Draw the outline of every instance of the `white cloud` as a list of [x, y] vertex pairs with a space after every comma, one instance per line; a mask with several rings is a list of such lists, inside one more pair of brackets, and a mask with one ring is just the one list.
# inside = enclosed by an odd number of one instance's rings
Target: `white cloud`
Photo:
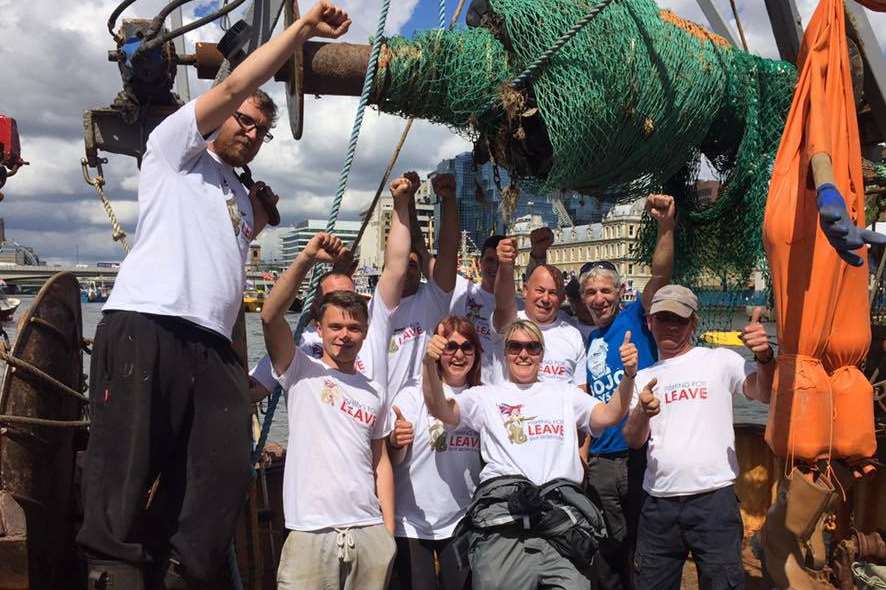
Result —
[[[7, 197], [0, 206], [10, 238], [33, 246], [47, 258], [71, 260], [120, 258], [119, 246], [110, 240], [110, 226], [92, 188], [83, 183], [79, 162], [83, 154], [82, 113], [85, 109], [109, 105], [122, 85], [115, 65], [107, 61], [107, 51], [114, 46], [104, 24], [118, 0], [80, 0], [76, 2], [0, 0], [0, 110], [17, 118], [22, 136], [23, 157], [33, 163], [9, 181], [3, 190]], [[268, 181], [280, 195], [284, 227], [308, 216], [326, 218], [334, 194], [354, 115], [357, 99], [337, 97], [305, 98], [305, 134], [300, 143], [288, 138], [288, 122], [281, 120], [275, 140], [262, 151], [253, 168], [257, 176]], [[348, 190], [343, 202], [342, 216], [353, 219], [369, 203], [404, 125], [403, 119], [367, 111]], [[396, 171], [414, 169], [427, 173], [442, 159], [470, 148], [468, 143], [442, 126], [417, 121], [402, 152]], [[107, 188], [117, 215], [132, 236], [138, 215], [135, 197], [138, 175], [133, 158], [111, 155], [105, 169]], [[758, 0], [738, 0], [740, 16], [753, 52], [772, 57], [777, 53], [763, 4]], [[364, 44], [374, 31], [380, 0], [342, 0], [355, 22], [344, 40]], [[419, 0], [392, 1], [386, 33], [394, 34], [406, 24], [416, 8]], [[675, 10], [681, 16], [707, 24], [695, 0], [660, 0], [659, 5]], [[120, 18], [153, 16], [166, 0], [138, 0]], [[217, 23], [187, 34], [188, 51], [193, 51], [195, 41], [217, 41], [222, 32]], [[883, 46], [886, 42], [886, 14], [868, 13]], [[193, 69], [189, 77], [194, 96], [208, 88], [209, 81], [197, 81]], [[798, 0], [802, 17], [807, 20], [816, 3], [812, 0]], [[728, 0], [714, 0], [734, 26]], [[282, 85], [269, 83], [266, 87], [283, 104]], [[188, 12], [203, 1], [187, 4], [186, 21], [194, 16]], [[303, 0], [303, 12], [312, 2]], [[243, 13], [242, 7], [231, 19]]]

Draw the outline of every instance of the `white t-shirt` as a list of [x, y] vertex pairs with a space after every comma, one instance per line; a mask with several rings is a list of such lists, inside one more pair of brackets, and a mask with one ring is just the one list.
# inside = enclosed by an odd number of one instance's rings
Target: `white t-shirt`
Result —
[[599, 401], [577, 388], [561, 383], [539, 381], [531, 385], [519, 385], [509, 382], [491, 386], [481, 386], [468, 389], [457, 397], [462, 424], [480, 433], [482, 458], [485, 463], [480, 475], [481, 482], [495, 477], [507, 475], [523, 475], [539, 486], [556, 478], [566, 478], [578, 483], [582, 482], [583, 470], [579, 457], [577, 431], [589, 431], [591, 412]]
[[660, 400], [661, 413], [650, 419], [650, 437], [647, 454], [648, 459], [643, 487], [651, 496], [664, 497], [697, 494], [722, 488], [732, 484], [739, 473], [735, 450], [732, 396], [742, 393], [744, 380], [755, 368], [753, 363], [745, 360], [737, 353], [728, 349], [695, 347], [686, 353], [654, 364], [638, 372], [631, 408], [639, 404], [639, 392], [654, 376], [658, 381], [653, 393]]
[[300, 348], [296, 348], [293, 360], [283, 376], [274, 376], [288, 394], [289, 451], [285, 461], [283, 491], [285, 526], [291, 530], [309, 531], [333, 527], [369, 526], [382, 523], [382, 515], [376, 494], [371, 447], [372, 440], [386, 437], [390, 431], [386, 419], [388, 409], [379, 385], [360, 373], [346, 374], [306, 355]]
[[495, 306], [495, 298], [494, 293], [486, 291], [477, 284], [470, 281], [461, 275], [457, 275], [456, 281], [450, 306], [450, 313], [465, 317], [471, 321], [474, 326], [483, 349], [481, 360], [481, 383], [488, 383], [498, 382], [496, 375], [501, 373], [501, 368], [496, 366], [496, 357], [494, 352], [497, 344], [490, 322]]
[[[392, 312], [383, 303], [380, 297], [375, 296], [369, 301], [369, 322], [365, 339], [355, 361], [357, 370], [380, 385], [386, 392], [387, 366], [387, 345], [390, 334], [390, 319]], [[316, 329], [315, 322], [310, 322], [303, 331], [298, 346], [301, 350], [314, 359], [321, 359], [323, 355], [322, 340]], [[250, 375], [269, 391], [273, 391], [277, 381], [273, 378], [270, 358], [266, 353], [250, 371]]]
[[587, 347], [589, 336], [596, 326], [592, 324], [587, 324], [581, 321], [578, 317], [570, 315], [561, 311], [560, 318], [565, 320], [577, 329], [580, 333], [583, 341]]
[[241, 305], [245, 279], [245, 267], [250, 243], [255, 236], [253, 210], [247, 193], [230, 166], [220, 161], [206, 146], [216, 134], [205, 140], [198, 131], [193, 100], [162, 121], [149, 136], [140, 174], [138, 195], [139, 217], [134, 245], [120, 267], [113, 290], [103, 310], [127, 310], [182, 318], [230, 338]]
[[425, 283], [421, 283], [416, 293], [402, 299], [398, 308], [391, 315], [391, 335], [388, 348], [388, 388], [390, 395], [394, 396], [407, 385], [420, 381], [422, 359], [425, 353], [426, 343], [439, 321], [447, 315], [452, 292], [444, 292], [432, 280]]
[[[547, 324], [537, 324], [544, 336], [544, 356], [540, 364], [538, 377], [539, 381], [551, 381], [561, 383], [568, 383], [581, 386], [586, 384], [586, 350], [584, 341], [579, 330], [563, 317], [560, 313], [555, 320]], [[507, 367], [502, 336], [492, 329], [496, 339], [495, 353], [497, 365], [502, 369], [494, 383], [507, 382]], [[517, 312], [517, 318], [523, 320], [530, 319], [522, 309]]]
[[[478, 482], [481, 468], [479, 434], [463, 426], [455, 429], [449, 429], [441, 422], [429, 414], [421, 388], [417, 386], [410, 386], [400, 392], [394, 402], [406, 419], [414, 424], [414, 440], [403, 462], [394, 468], [396, 488], [396, 536], [425, 539], [445, 539], [451, 537], [458, 522], [463, 517]], [[465, 389], [443, 386], [447, 398], [459, 397]], [[392, 414], [390, 421], [396, 420]]]

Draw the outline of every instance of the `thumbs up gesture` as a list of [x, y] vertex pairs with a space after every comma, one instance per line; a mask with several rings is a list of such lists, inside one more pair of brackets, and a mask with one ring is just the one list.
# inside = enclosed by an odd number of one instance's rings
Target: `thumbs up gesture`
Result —
[[395, 448], [399, 449], [412, 444], [414, 437], [414, 429], [413, 424], [404, 417], [400, 409], [397, 405], [393, 405], [392, 409], [396, 417], [394, 428], [391, 433], [390, 438], [391, 445]]
[[631, 341], [631, 331], [626, 331], [624, 337], [623, 342], [619, 349], [620, 359], [624, 368], [624, 372], [626, 376], [631, 378], [635, 377], [638, 369], [638, 352], [637, 348]]
[[657, 383], [657, 379], [653, 378], [642, 390], [639, 395], [640, 405], [645, 415], [650, 418], [656, 415], [660, 412], [660, 400], [653, 395], [653, 389]]
[[754, 356], [757, 361], [764, 364], [769, 362], [773, 359], [774, 354], [764, 327], [760, 321], [762, 313], [762, 308], [758, 306], [754, 308], [750, 321], [742, 330], [740, 338], [746, 347], [754, 353]]

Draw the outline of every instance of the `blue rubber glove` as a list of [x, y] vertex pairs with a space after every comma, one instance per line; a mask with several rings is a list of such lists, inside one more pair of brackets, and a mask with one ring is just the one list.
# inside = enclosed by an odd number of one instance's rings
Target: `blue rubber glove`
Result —
[[837, 252], [839, 256], [849, 264], [855, 266], [862, 266], [863, 258], [854, 252], [866, 244], [886, 244], [886, 235], [881, 234], [856, 226], [849, 216], [844, 199], [833, 184], [827, 183], [817, 188], [817, 204], [820, 216], [820, 225], [829, 242]]

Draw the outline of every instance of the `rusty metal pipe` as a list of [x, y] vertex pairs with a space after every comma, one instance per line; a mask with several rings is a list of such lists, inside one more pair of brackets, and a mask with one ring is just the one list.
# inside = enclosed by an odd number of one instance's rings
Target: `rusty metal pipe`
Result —
[[[371, 47], [367, 44], [331, 43], [308, 41], [303, 45], [303, 93], [310, 94], [349, 96], [360, 96], [363, 82]], [[178, 63], [188, 63], [197, 66], [198, 79], [214, 79], [224, 58], [214, 43], [196, 43], [196, 54], [179, 57]], [[276, 81], [287, 81], [289, 76], [288, 68], [284, 67], [274, 75]]]

